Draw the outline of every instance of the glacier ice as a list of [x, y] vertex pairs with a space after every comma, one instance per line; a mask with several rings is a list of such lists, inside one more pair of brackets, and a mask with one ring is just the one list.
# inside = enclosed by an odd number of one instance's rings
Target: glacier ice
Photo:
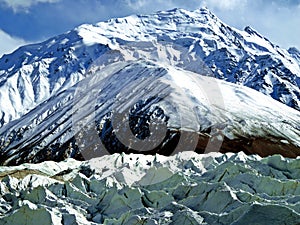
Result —
[[276, 155], [263, 158], [254, 155], [248, 156], [243, 153], [212, 153], [204, 155], [200, 155], [194, 152], [183, 152], [168, 158], [160, 155], [150, 156], [135, 154], [119, 154], [109, 155], [82, 162], [70, 159], [59, 163], [48, 161], [37, 164], [24, 164], [12, 167], [0, 167], [0, 224], [40, 224], [42, 220], [44, 224], [137, 224], [225, 224], [298, 224], [300, 220], [300, 187], [299, 182], [300, 176], [299, 159], [289, 159]]

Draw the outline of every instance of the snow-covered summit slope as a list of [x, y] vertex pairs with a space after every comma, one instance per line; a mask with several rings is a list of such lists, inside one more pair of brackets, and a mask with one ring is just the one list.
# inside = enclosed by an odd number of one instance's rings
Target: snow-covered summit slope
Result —
[[247, 156], [242, 153], [234, 154], [230, 153], [224, 154], [217, 153], [204, 155], [199, 155], [193, 152], [184, 152], [171, 157], [166, 157], [159, 155], [152, 156], [116, 154], [81, 162], [70, 159], [61, 163], [49, 162], [44, 162], [40, 164], [25, 164], [15, 167], [0, 167], [0, 224], [28, 225], [42, 224], [76, 224], [85, 225], [108, 224], [179, 224], [183, 225], [198, 224], [271, 224], [276, 225], [300, 223], [300, 180], [299, 159], [286, 159], [277, 155], [265, 158], [257, 156]]
[[[240, 31], [225, 24], [221, 21], [206, 8], [203, 8], [192, 12], [181, 9], [176, 9], [165, 12], [160, 12], [151, 15], [131, 16], [123, 18], [113, 19], [107, 22], [101, 22], [95, 25], [83, 25], [77, 29], [79, 33], [87, 43], [98, 43], [100, 40], [113, 48], [119, 49], [119, 45], [133, 45], [132, 42], [154, 42], [151, 50], [160, 58], [159, 49], [163, 46], [167, 46], [164, 55], [176, 65], [187, 68], [188, 58], [198, 58], [200, 69], [195, 65], [191, 70], [199, 72], [204, 65], [211, 70], [211, 74], [218, 78], [231, 82], [245, 85], [272, 97], [294, 108], [299, 109], [300, 90], [299, 89], [300, 79], [299, 58], [295, 57], [295, 50], [289, 52], [275, 45], [250, 27], [246, 27], [244, 31]], [[139, 54], [138, 50], [142, 47], [138, 45], [133, 48], [136, 57], [153, 58], [153, 55], [146, 54]], [[179, 48], [181, 52], [187, 52], [178, 56], [175, 51]]]
[[0, 60], [0, 124], [1, 126], [23, 115], [35, 107], [42, 102], [48, 99], [52, 96], [62, 91], [71, 87], [83, 78], [86, 70], [94, 60], [106, 51], [107, 47], [101, 44], [96, 44], [92, 46], [86, 46], [82, 41], [82, 37], [75, 31], [71, 31], [67, 33], [50, 39], [42, 43], [25, 46], [20, 48], [12, 54], [3, 56]]
[[[54, 160], [58, 161], [68, 157], [82, 158], [90, 158], [106, 154], [118, 152], [136, 152], [170, 154], [174, 151], [194, 150], [201, 152], [219, 151], [224, 152], [228, 151], [254, 153], [264, 156], [277, 153], [290, 157], [295, 157], [300, 154], [300, 112], [281, 103], [250, 88], [195, 73], [171, 66], [151, 61], [138, 60], [113, 63], [104, 68], [94, 67], [83, 81], [46, 101], [19, 119], [4, 126], [0, 129], [1, 135], [0, 163], [9, 165], [26, 162], [39, 162], [47, 160]], [[154, 138], [140, 145], [140, 139], [144, 139], [150, 136]], [[152, 129], [149, 124], [153, 125]]]
[[156, 60], [163, 58], [172, 64], [192, 71], [201, 72], [205, 68], [211, 75], [230, 82], [242, 84], [255, 89], [294, 108], [299, 109], [300, 92], [299, 87], [300, 61], [296, 49], [288, 51], [274, 45], [267, 39], [249, 27], [242, 31], [237, 30], [223, 23], [205, 7], [193, 12], [181, 9], [159, 12], [149, 15], [135, 15], [123, 18], [113, 19], [93, 25], [83, 25], [69, 32], [50, 39], [42, 43], [22, 47], [10, 55], [4, 55], [0, 60], [0, 126], [20, 117], [47, 99], [65, 89], [69, 88], [83, 78], [87, 68], [99, 57], [105, 58], [105, 52], [110, 49], [117, 50], [125, 48], [133, 58], [142, 58]]
[[[156, 57], [160, 58], [161, 54], [165, 55], [171, 63], [193, 71], [201, 72], [204, 64], [213, 76], [230, 82], [237, 83], [250, 87], [274, 98], [294, 108], [299, 109], [300, 89], [299, 90], [300, 78], [300, 68], [299, 51], [293, 47], [288, 51], [277, 46], [248, 26], [242, 31], [233, 28], [225, 24], [221, 21], [206, 8], [203, 8], [192, 12], [181, 9], [177, 9], [159, 12], [151, 15], [131, 16], [123, 18], [113, 19], [107, 22], [101, 22], [95, 25], [83, 25], [78, 28], [79, 34], [85, 39], [87, 43], [98, 43], [100, 40], [117, 49], [122, 45], [135, 45], [131, 42], [150, 42], [148, 48], [148, 54], [144, 54], [139, 52], [141, 45], [132, 48], [136, 58], [140, 57], [153, 59]], [[192, 68], [188, 66], [190, 58], [195, 58], [197, 59]], [[178, 55], [178, 50], [183, 53]], [[165, 52], [160, 54], [160, 50]]]

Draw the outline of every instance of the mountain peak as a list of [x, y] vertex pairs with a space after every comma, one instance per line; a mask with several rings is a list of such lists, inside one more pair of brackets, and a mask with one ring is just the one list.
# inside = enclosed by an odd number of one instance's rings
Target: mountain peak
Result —
[[300, 50], [295, 47], [290, 47], [288, 50], [289, 53], [291, 54], [295, 54], [300, 56]]
[[296, 59], [296, 60], [299, 64], [300, 66], [300, 50], [295, 47], [292, 47], [288, 49], [288, 53], [295, 59]]
[[[296, 74], [300, 74], [300, 68], [290, 63], [290, 59], [300, 61], [299, 57], [295, 57], [291, 52], [298, 52], [290, 50], [288, 55], [277, 48], [269, 41], [249, 26], [245, 28], [245, 32], [240, 31], [225, 24], [205, 7], [190, 11], [179, 8], [147, 15], [133, 15], [121, 18], [117, 18], [95, 24], [84, 24], [73, 30], [49, 39], [43, 42], [23, 47], [11, 54], [3, 56], [0, 60], [0, 126], [21, 116], [37, 104], [59, 91], [71, 86], [80, 80], [89, 66], [108, 49], [118, 49], [131, 43], [138, 48], [144, 46], [143, 54], [139, 49], [139, 57], [147, 58], [152, 57], [144, 44], [138, 47], [137, 43], [146, 43], [156, 49], [159, 41], [161, 46], [168, 42], [175, 51], [171, 53], [166, 48], [166, 55], [172, 55], [179, 49], [196, 54], [202, 64], [211, 69], [211, 73], [216, 77], [234, 82], [240, 82], [257, 90], [264, 90], [263, 92], [293, 107], [300, 108], [300, 102], [293, 94], [291, 99], [280, 96], [280, 92], [262, 86], [263, 82], [258, 86], [250, 83], [256, 72], [260, 75], [266, 66], [274, 67], [280, 60], [290, 72], [289, 76], [292, 83], [287, 85], [289, 91], [297, 88], [298, 79], [291, 78]], [[271, 60], [260, 70], [254, 71], [246, 65], [244, 60], [255, 59], [264, 53], [277, 60]], [[20, 85], [29, 79], [34, 83], [29, 82], [30, 91], [26, 93]], [[40, 89], [37, 85], [46, 86], [47, 90], [42, 96], [38, 93]], [[10, 99], [7, 99], [7, 89], [11, 91]], [[225, 58], [232, 64], [223, 63]], [[19, 89], [23, 94], [14, 92]], [[287, 74], [281, 71], [275, 74]], [[184, 60], [178, 64], [185, 65]], [[246, 77], [252, 73], [250, 80]], [[18, 86], [14, 79], [19, 80]], [[3, 93], [1, 98], [1, 89], [3, 89]], [[177, 55], [173, 58], [178, 60]], [[236, 74], [238, 70], [243, 71]], [[257, 60], [253, 60], [254, 65]]]
[[262, 37], [257, 31], [250, 26], [246, 26], [244, 29], [244, 31], [251, 35], [255, 35], [261, 37]]
[[166, 14], [166, 13], [171, 15], [172, 14], [176, 14], [174, 13], [180, 14], [178, 13], [184, 14], [188, 14], [192, 13], [205, 15], [207, 14], [213, 16], [214, 18], [214, 14], [207, 8], [209, 7], [202, 7], [198, 8], [192, 11], [181, 8], [174, 8], [169, 10], [165, 10], [159, 11], [153, 14], [159, 14], [163, 13]]
[[193, 11], [196, 13], [205, 14], [211, 15], [209, 16], [215, 17], [215, 15], [210, 11], [208, 7], [201, 7]]
[[[147, 15], [131, 15], [126, 17], [111, 19], [107, 21], [100, 22], [94, 25], [88, 24], [82, 25], [76, 29], [78, 32], [88, 44], [93, 43], [112, 44], [110, 39], [116, 39], [128, 41], [144, 41], [155, 40], [159, 37], [163, 36], [167, 38], [175, 39], [184, 36], [193, 36], [200, 35], [202, 31], [211, 32], [216, 31], [218, 27], [225, 26], [219, 19], [206, 8], [200, 8], [194, 11], [190, 11], [179, 8], [175, 8], [167, 11], [159, 11], [155, 13]], [[126, 30], [126, 32], [121, 32], [122, 30]]]

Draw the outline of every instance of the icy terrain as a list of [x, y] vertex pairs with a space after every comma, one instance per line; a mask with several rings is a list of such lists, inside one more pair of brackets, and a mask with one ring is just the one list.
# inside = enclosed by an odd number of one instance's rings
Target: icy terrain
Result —
[[128, 52], [127, 57], [150, 59], [159, 61], [164, 60], [170, 64], [178, 66], [188, 70], [201, 73], [206, 69], [213, 76], [230, 82], [244, 85], [257, 90], [296, 109], [300, 109], [299, 70], [299, 51], [294, 48], [287, 50], [280, 48], [248, 26], [242, 31], [232, 28], [221, 21], [207, 9], [203, 8], [193, 12], [181, 9], [176, 9], [168, 11], [163, 11], [150, 15], [136, 15], [113, 19], [93, 25], [83, 25], [66, 33], [52, 38], [42, 43], [34, 44], [22, 47], [10, 55], [4, 55], [0, 60], [0, 126], [18, 118], [56, 94], [69, 88], [84, 78], [87, 69], [100, 58], [105, 59], [107, 51], [123, 49], [125, 46]]
[[[277, 46], [248, 26], [242, 31], [232, 28], [221, 21], [207, 9], [203, 8], [192, 12], [180, 9], [158, 12], [151, 15], [137, 15], [113, 19], [93, 25], [83, 25], [73, 30], [40, 43], [22, 47], [13, 53], [0, 58], [0, 166], [0, 191], [0, 225], [69, 224], [223, 224], [300, 224], [300, 126], [300, 67], [300, 51], [294, 48], [286, 50]], [[123, 154], [132, 152], [145, 154]]]
[[83, 162], [76, 161], [72, 159], [58, 163], [48, 161], [40, 164], [26, 164], [15, 167], [0, 167], [0, 225], [8, 225], [41, 224], [42, 220], [44, 225], [53, 224], [79, 224], [83, 225], [94, 224], [182, 224], [221, 224], [225, 225], [232, 224], [271, 224], [276, 225], [300, 223], [300, 164], [299, 159], [286, 159], [277, 155], [264, 158], [257, 156], [247, 156], [243, 153], [234, 154], [230, 153], [225, 154], [215, 153], [200, 155], [194, 152], [185, 152], [169, 157], [158, 155], [153, 156], [116, 154]]

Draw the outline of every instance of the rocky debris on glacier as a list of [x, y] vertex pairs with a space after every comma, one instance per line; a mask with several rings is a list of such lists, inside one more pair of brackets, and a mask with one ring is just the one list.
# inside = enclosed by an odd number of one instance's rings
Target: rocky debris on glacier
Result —
[[183, 152], [168, 158], [160, 155], [150, 156], [135, 154], [114, 154], [82, 162], [71, 159], [61, 162], [48, 161], [38, 164], [24, 164], [12, 167], [0, 167], [0, 225], [20, 225], [48, 224], [94, 224], [191, 224], [275, 224], [300, 224], [300, 159], [288, 159], [278, 155], [262, 158], [254, 155], [248, 156], [243, 153], [212, 153], [204, 155], [200, 155], [194, 152]]

